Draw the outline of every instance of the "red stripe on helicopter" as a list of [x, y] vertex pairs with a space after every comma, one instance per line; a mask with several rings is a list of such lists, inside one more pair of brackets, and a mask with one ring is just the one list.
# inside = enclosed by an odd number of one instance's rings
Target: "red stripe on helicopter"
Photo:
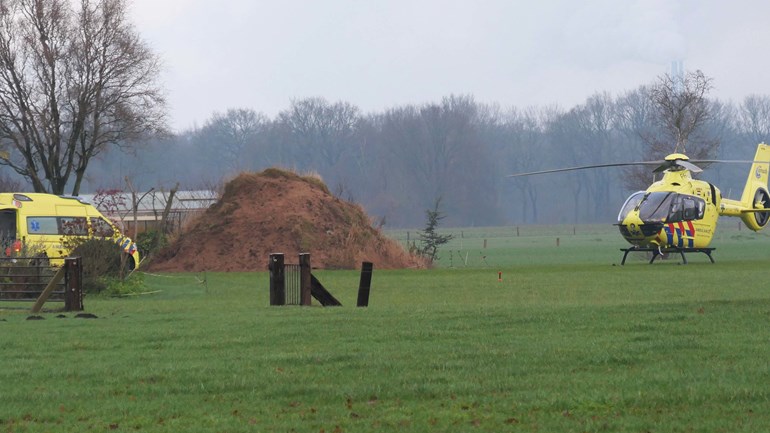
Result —
[[687, 222], [689, 229], [689, 237], [690, 235], [689, 244], [690, 248], [694, 247], [694, 240], [696, 232], [694, 226], [691, 221], [688, 220]]

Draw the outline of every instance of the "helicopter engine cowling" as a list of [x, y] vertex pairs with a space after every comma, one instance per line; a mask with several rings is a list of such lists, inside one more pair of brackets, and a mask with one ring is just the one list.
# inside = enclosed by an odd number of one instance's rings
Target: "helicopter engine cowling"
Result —
[[[741, 219], [748, 228], [754, 231], [762, 230], [770, 220], [770, 212], [748, 212], [741, 215]], [[770, 208], [770, 193], [763, 187], [758, 187], [755, 191], [752, 206], [753, 209], [765, 209]]]

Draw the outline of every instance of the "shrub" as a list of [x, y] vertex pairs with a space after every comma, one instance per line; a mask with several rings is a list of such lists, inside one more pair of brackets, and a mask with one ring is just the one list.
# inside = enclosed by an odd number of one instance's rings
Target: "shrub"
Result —
[[102, 294], [121, 297], [122, 296], [128, 296], [140, 293], [145, 289], [143, 274], [139, 273], [132, 273], [130, 278], [123, 279], [108, 277], [103, 277], [101, 282], [105, 285], [105, 289], [102, 292]]
[[72, 250], [71, 256], [78, 256], [82, 258], [83, 274], [83, 292], [88, 293], [100, 293], [112, 287], [114, 289], [116, 282], [125, 284], [126, 264], [128, 257], [114, 241], [106, 239], [77, 239], [77, 244]]
[[419, 232], [420, 239], [423, 245], [420, 251], [421, 255], [428, 259], [432, 263], [436, 260], [437, 256], [438, 248], [450, 241], [454, 237], [451, 235], [441, 235], [436, 231], [440, 221], [446, 216], [440, 210], [440, 206], [441, 198], [439, 197], [435, 202], [434, 209], [426, 211], [427, 220], [426, 227], [424, 231]]
[[148, 258], [153, 254], [168, 245], [168, 237], [161, 231], [155, 230], [139, 233], [137, 236], [136, 242], [139, 252], [142, 257]]

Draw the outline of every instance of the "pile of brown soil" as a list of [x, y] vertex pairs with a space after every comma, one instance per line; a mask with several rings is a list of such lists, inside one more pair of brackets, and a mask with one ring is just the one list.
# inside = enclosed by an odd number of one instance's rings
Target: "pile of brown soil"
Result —
[[380, 231], [372, 227], [370, 220], [361, 207], [334, 197], [320, 180], [277, 169], [268, 169], [260, 173], [246, 173], [240, 175], [226, 185], [222, 198], [198, 218], [168, 247], [159, 253], [148, 267], [153, 271], [245, 271], [266, 270], [270, 253], [285, 253], [287, 263], [298, 263], [298, 253], [310, 253], [312, 268], [356, 269], [365, 261], [373, 262], [375, 269], [388, 269], [427, 266], [423, 259], [409, 254], [396, 242], [383, 236]]

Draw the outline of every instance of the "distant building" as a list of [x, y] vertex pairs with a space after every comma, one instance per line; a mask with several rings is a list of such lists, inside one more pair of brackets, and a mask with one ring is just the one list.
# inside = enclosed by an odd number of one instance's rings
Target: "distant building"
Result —
[[[218, 200], [219, 196], [216, 192], [208, 190], [196, 190], [194, 191], [177, 191], [173, 198], [168, 216], [168, 228], [172, 231], [180, 229], [193, 217], [203, 212]], [[133, 234], [134, 218], [131, 193], [121, 192], [116, 194], [106, 195], [84, 194], [80, 197], [96, 206], [103, 214], [115, 222], [125, 234]], [[148, 192], [138, 192], [135, 197], [139, 200], [136, 213], [137, 233], [158, 229], [162, 226], [162, 215], [167, 204], [169, 195], [169, 191], [152, 191]]]

